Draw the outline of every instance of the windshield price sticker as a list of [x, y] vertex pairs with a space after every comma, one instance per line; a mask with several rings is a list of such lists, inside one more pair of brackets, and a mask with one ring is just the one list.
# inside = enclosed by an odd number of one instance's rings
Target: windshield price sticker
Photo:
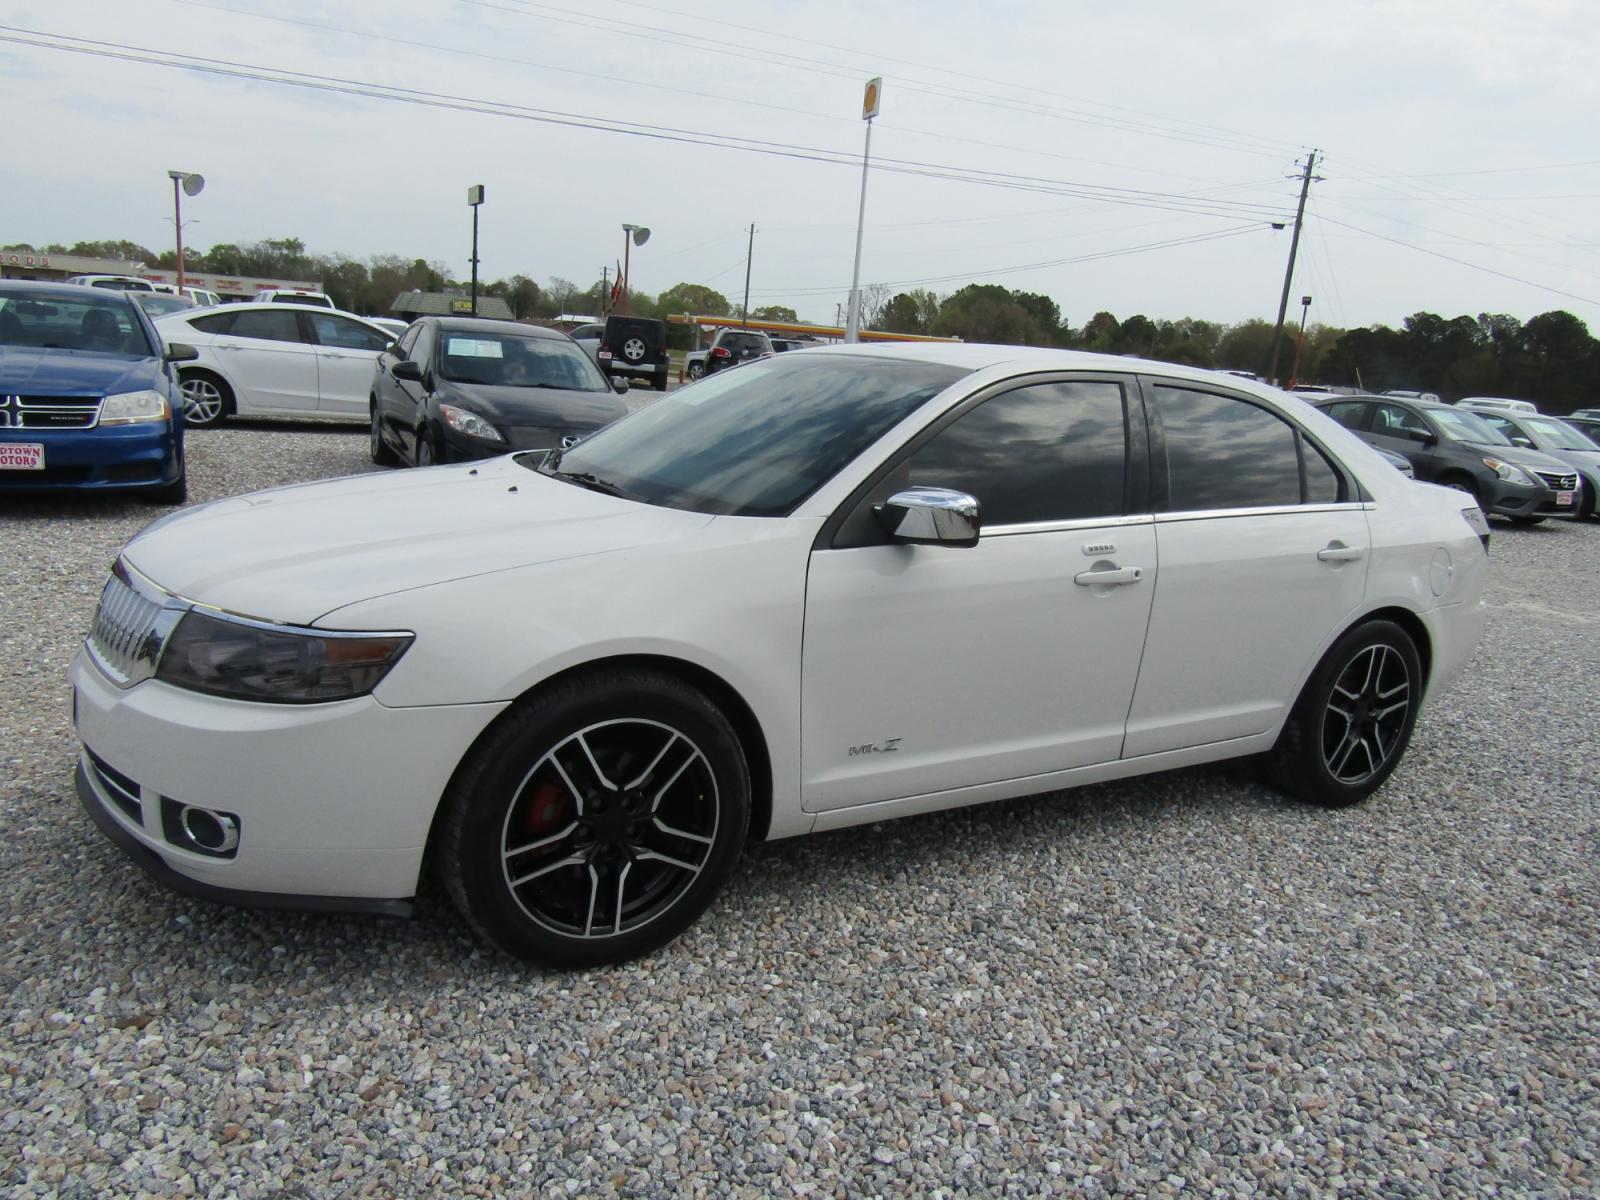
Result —
[[491, 339], [479, 339], [451, 337], [447, 339], [446, 355], [456, 357], [468, 357], [500, 359], [504, 357], [503, 346], [500, 341]]
[[44, 444], [32, 443], [0, 443], [0, 470], [44, 470]]

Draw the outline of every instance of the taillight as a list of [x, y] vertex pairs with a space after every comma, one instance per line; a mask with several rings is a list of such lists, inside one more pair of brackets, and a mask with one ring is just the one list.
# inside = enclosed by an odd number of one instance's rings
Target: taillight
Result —
[[727, 348], [718, 346], [711, 351], [711, 356], [719, 358], [728, 358], [733, 356]]

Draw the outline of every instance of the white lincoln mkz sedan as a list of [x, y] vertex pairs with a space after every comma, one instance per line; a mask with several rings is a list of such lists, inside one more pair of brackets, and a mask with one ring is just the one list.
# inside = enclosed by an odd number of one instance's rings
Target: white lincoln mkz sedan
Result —
[[1459, 493], [1406, 480], [1342, 427], [1284, 392], [1206, 371], [1101, 356], [978, 345], [829, 348], [757, 362], [682, 389], [564, 451], [528, 451], [483, 462], [295, 486], [216, 502], [156, 521], [123, 549], [71, 678], [81, 740], [78, 792], [98, 827], [156, 877], [189, 894], [260, 905], [406, 913], [426, 860], [478, 932], [512, 954], [554, 965], [615, 961], [665, 944], [709, 905], [748, 838], [779, 838], [1240, 756], [1259, 756], [1279, 786], [1324, 806], [1364, 800], [1399, 763], [1424, 700], [1465, 664], [1479, 638], [1488, 526]]

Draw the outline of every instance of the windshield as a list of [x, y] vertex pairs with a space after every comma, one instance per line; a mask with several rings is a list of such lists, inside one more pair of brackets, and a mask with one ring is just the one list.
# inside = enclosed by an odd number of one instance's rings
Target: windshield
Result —
[[445, 379], [462, 383], [510, 387], [549, 388], [589, 392], [611, 391], [609, 384], [587, 355], [570, 340], [519, 335], [515, 333], [477, 330], [464, 331], [443, 329], [439, 357], [439, 373]]
[[84, 288], [82, 298], [62, 298], [59, 293], [40, 293], [18, 288], [0, 288], [0, 346], [72, 350], [140, 357], [154, 357], [152, 346], [127, 297], [117, 292]]
[[748, 516], [784, 516], [897, 422], [967, 373], [964, 369], [921, 362], [836, 355], [809, 354], [762, 360], [682, 388], [560, 454], [544, 460], [522, 460], [546, 473], [572, 476], [647, 503], [708, 513]]
[[1570, 425], [1558, 420], [1523, 418], [1521, 423], [1538, 437], [1545, 448], [1588, 451], [1600, 449], [1599, 445]]
[[1476, 415], [1458, 410], [1435, 408], [1428, 410], [1429, 414], [1450, 440], [1497, 445], [1510, 445], [1510, 441]]

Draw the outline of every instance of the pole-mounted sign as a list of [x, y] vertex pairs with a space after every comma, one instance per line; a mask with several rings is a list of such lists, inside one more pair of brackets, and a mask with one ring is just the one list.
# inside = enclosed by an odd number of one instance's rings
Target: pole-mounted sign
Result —
[[872, 124], [880, 109], [882, 88], [882, 77], [873, 77], [864, 87], [862, 117], [867, 124], [863, 158], [861, 191], [853, 272], [844, 340], [848, 343], [858, 342], [861, 314], [861, 302], [859, 281]]
[[875, 77], [866, 84], [864, 94], [862, 116], [864, 120], [871, 120], [879, 114], [882, 86], [882, 77]]

